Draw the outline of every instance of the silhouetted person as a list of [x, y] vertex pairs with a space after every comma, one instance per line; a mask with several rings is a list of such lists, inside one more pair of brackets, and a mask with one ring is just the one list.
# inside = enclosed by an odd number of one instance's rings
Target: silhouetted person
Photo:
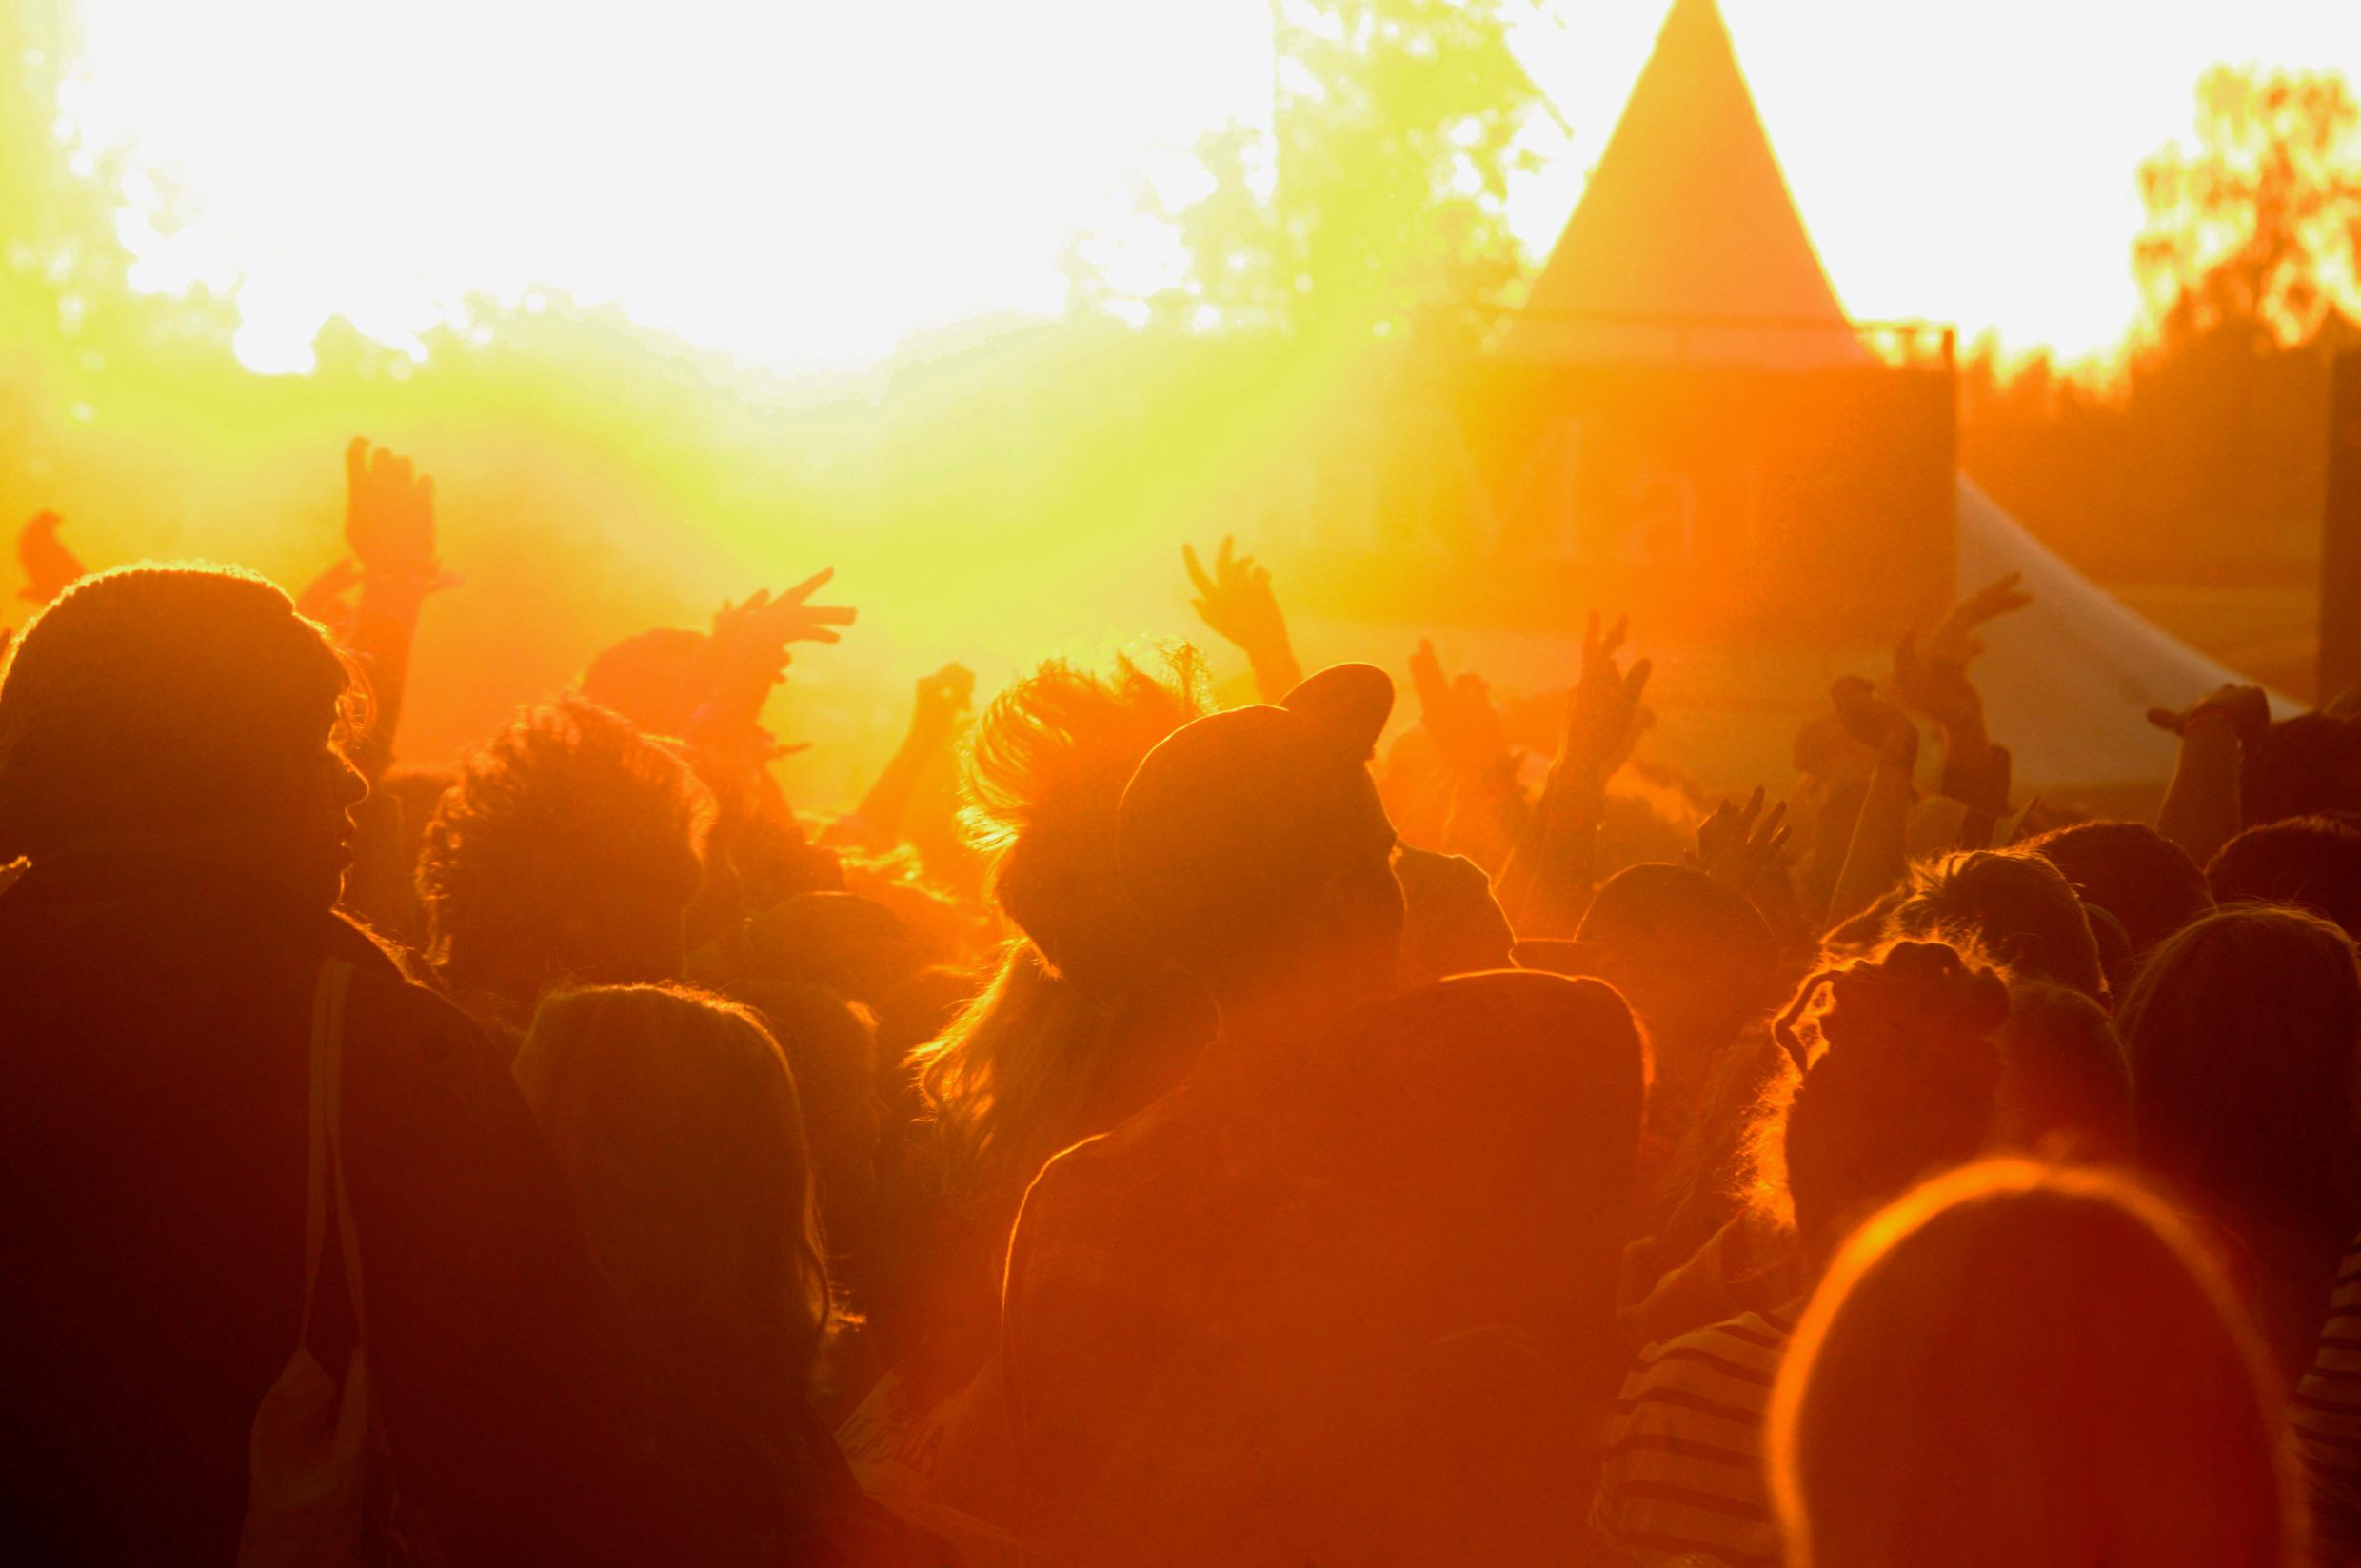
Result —
[[2347, 1241], [2361, 1225], [2361, 1127], [2353, 1104], [2356, 1044], [2361, 1042], [2361, 982], [2351, 939], [2322, 918], [2291, 908], [2241, 904], [2220, 910], [2183, 928], [2154, 951], [2119, 1016], [2132, 1064], [2139, 1161], [2185, 1201], [2235, 1236], [2253, 1264], [2256, 1318], [2287, 1379], [2292, 1381], [2310, 1359]]
[[[1999, 976], [1966, 964], [1948, 946], [1902, 942], [1877, 961], [1841, 965], [1807, 981], [1795, 1006], [1827, 1005], [1800, 1020], [1820, 1044], [1799, 1080], [1791, 1073], [1767, 1097], [1774, 1108], [1756, 1136], [1762, 1169], [1748, 1185], [1760, 1203], [1791, 1211], [1793, 1231], [1776, 1258], [1758, 1259], [1768, 1297], [1755, 1308], [1646, 1347], [1621, 1391], [1592, 1518], [1605, 1543], [1657, 1564], [1696, 1550], [1735, 1564], [1777, 1562], [1781, 1533], [1759, 1466], [1766, 1399], [1803, 1300], [1827, 1259], [1866, 1215], [1928, 1175], [1974, 1159], [1994, 1141], [2004, 1070], [1997, 1036], [2009, 1016], [2009, 994]], [[1734, 1239], [1727, 1233], [1711, 1244], [1725, 1260]]]
[[807, 1399], [834, 1306], [798, 1087], [779, 1048], [751, 1010], [681, 989], [630, 985], [554, 993], [541, 1002], [513, 1071], [575, 1199], [591, 1254], [679, 1398], [680, 1419], [655, 1436], [706, 1477], [742, 1534], [769, 1542], [789, 1562], [861, 1564], [928, 1561], [921, 1542], [863, 1495]]
[[1498, 971], [1451, 979], [1359, 1008], [1331, 1032], [1309, 1064], [1319, 1089], [1263, 1211], [1220, 1276], [1222, 1293], [1159, 1377], [1082, 1503], [1055, 1538], [1027, 1543], [1042, 1563], [1566, 1563], [1576, 1550], [1597, 1443], [1591, 1413], [1610, 1393], [1622, 1358], [1608, 1320], [1642, 1113], [1643, 1053], [1630, 1009], [1603, 983]]
[[1028, 1532], [1051, 1531], [1083, 1492], [1187, 1327], [1220, 1308], [1209, 1292], [1216, 1274], [1270, 1200], [1268, 1169], [1299, 1138], [1291, 1122], [1306, 1109], [1291, 1088], [1319, 1033], [1354, 1004], [1390, 990], [1399, 959], [1403, 900], [1389, 864], [1395, 838], [1365, 765], [1392, 704], [1391, 681], [1370, 666], [1341, 665], [1310, 678], [1280, 707], [1257, 706], [1213, 715], [1184, 726], [1149, 752], [1122, 797], [1117, 850], [1124, 884], [1156, 943], [1216, 999], [1220, 1027], [1186, 1082], [1120, 1128], [1060, 1155], [1035, 1181], [1012, 1237], [1003, 1304], [1002, 1353], [1009, 1416], [1024, 1475]]
[[887, 1186], [902, 1226], [883, 1260], [893, 1348], [908, 1350], [846, 1428], [847, 1449], [883, 1493], [933, 1497], [1008, 1518], [1006, 1430], [993, 1359], [1000, 1338], [1000, 1289], [1009, 1233], [1027, 1184], [1058, 1151], [1117, 1125], [1178, 1083], [1213, 1029], [1212, 1005], [1154, 942], [1119, 882], [1115, 821], [1125, 784], [1151, 747], [1207, 710], [1200, 666], [1184, 650], [1161, 673], [1121, 659], [1107, 677], [1052, 660], [1014, 684], [991, 702], [972, 731], [963, 779], [970, 828], [986, 859], [990, 899], [1014, 928], [980, 993], [908, 1061], [923, 1112], [892, 1152]]
[[559, 983], [626, 983], [679, 980], [686, 967], [686, 911], [700, 889], [702, 848], [714, 813], [711, 798], [682, 761], [614, 713], [577, 698], [527, 708], [466, 761], [428, 822], [416, 875], [427, 920], [429, 960], [453, 995], [481, 1019], [510, 1034], [521, 1030], [542, 992]]
[[2265, 903], [2300, 906], [2329, 919], [2351, 935], [2361, 932], [2361, 828], [2350, 820], [2322, 816], [2291, 818], [2244, 830], [2223, 846], [2204, 871], [2214, 897], [2220, 903]]
[[2056, 828], [2013, 845], [2016, 851], [2035, 853], [2057, 867], [2086, 904], [2101, 907], [2122, 924], [2135, 962], [2143, 959], [2159, 942], [2210, 908], [2214, 901], [2204, 873], [2185, 852], [2144, 824], [2110, 821], [2086, 823]]
[[0, 906], [0, 1250], [8, 1260], [0, 1400], [16, 1439], [0, 1488], [0, 1538], [21, 1561], [228, 1561], [236, 1550], [248, 1494], [248, 1443], [258, 1406], [296, 1350], [306, 1272], [308, 1134], [324, 975], [350, 966], [341, 1036], [341, 1147], [334, 1157], [351, 1214], [327, 1225], [326, 1272], [305, 1347], [351, 1398], [361, 1319], [340, 1262], [349, 1241], [360, 1261], [369, 1393], [388, 1448], [370, 1461], [373, 1493], [394, 1488], [456, 1563], [634, 1562], [718, 1550], [677, 1489], [639, 1451], [646, 1407], [623, 1323], [584, 1246], [563, 1186], [508, 1077], [465, 1017], [405, 979], [369, 940], [333, 912], [362, 784], [338, 748], [353, 701], [346, 664], [275, 586], [239, 571], [149, 566], [85, 579], [28, 627], [0, 684], [0, 856], [32, 860]]
[[2292, 1568], [2308, 1561], [2300, 1499], [2282, 1451], [2280, 1407], [2262, 1351], [2213, 1264], [2172, 1210], [2113, 1177], [2005, 1162], [1971, 1168], [1917, 1190], [1859, 1232], [1816, 1294], [1780, 1376], [1773, 1405], [1770, 1464], [1796, 1568]]

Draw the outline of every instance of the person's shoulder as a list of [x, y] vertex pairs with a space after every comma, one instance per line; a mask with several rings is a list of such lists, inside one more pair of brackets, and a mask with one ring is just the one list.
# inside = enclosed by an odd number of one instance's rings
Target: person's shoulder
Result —
[[1769, 1398], [1794, 1330], [1793, 1318], [1780, 1314], [1750, 1312], [1648, 1345], [1637, 1355], [1618, 1402], [1627, 1410], [1661, 1399], [1698, 1413], [1756, 1419]]
[[440, 1070], [438, 1076], [473, 1079], [498, 1067], [491, 1041], [469, 1016], [432, 988], [410, 976], [399, 954], [387, 948], [366, 930], [340, 919], [329, 956], [351, 964], [352, 973], [347, 1001], [346, 1026], [348, 1041], [389, 1052], [407, 1066]]

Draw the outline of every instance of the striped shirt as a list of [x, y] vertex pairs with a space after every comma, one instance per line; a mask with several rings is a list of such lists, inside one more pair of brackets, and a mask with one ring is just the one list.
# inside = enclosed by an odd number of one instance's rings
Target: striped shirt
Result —
[[2328, 1319], [2322, 1328], [2311, 1365], [2300, 1380], [2290, 1406], [2292, 1441], [2310, 1491], [2320, 1545], [2348, 1553], [2361, 1550], [2361, 1237], [2356, 1237], [2342, 1260]]
[[1617, 1399], [1591, 1524], [1605, 1543], [1654, 1568], [1689, 1554], [1704, 1554], [1736, 1568], [1781, 1568], [1783, 1541], [1763, 1472], [1763, 1428], [1780, 1362], [1794, 1329], [1793, 1313], [1751, 1313], [1646, 1348]]

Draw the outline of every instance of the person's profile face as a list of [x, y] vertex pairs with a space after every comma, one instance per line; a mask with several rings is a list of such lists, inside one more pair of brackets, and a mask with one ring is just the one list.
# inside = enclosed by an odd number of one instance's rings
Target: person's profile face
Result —
[[1339, 804], [1343, 835], [1339, 862], [1325, 886], [1329, 916], [1355, 975], [1368, 978], [1372, 991], [1390, 990], [1399, 958], [1405, 913], [1404, 895], [1393, 869], [1393, 855], [1398, 840], [1368, 770], [1356, 765]]
[[358, 828], [352, 812], [369, 793], [367, 780], [344, 754], [331, 734], [326, 737], [311, 761], [312, 788], [303, 818], [305, 829], [300, 874], [307, 887], [321, 892], [331, 904], [341, 898], [345, 876], [354, 861]]

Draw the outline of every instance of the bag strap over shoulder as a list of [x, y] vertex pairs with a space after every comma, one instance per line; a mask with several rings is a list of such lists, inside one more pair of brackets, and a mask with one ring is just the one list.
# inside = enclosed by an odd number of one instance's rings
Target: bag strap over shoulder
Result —
[[312, 1324], [329, 1202], [336, 1201], [347, 1264], [356, 1261], [344, 1198], [341, 1153], [341, 1086], [345, 1007], [353, 970], [349, 962], [331, 958], [324, 963], [314, 993], [308, 1070], [309, 1094], [303, 1308], [298, 1332], [298, 1344], [307, 1340]]

